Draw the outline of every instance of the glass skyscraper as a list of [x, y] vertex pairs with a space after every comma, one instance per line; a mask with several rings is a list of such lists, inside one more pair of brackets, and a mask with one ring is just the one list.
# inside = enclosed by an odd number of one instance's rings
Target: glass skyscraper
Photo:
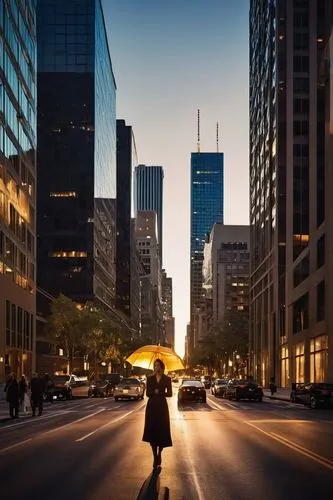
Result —
[[132, 237], [132, 188], [133, 172], [134, 168], [137, 164], [137, 155], [135, 141], [132, 127], [126, 124], [125, 120], [117, 120], [117, 213], [116, 217], [117, 221], [117, 245], [116, 276], [116, 307], [127, 315], [129, 319], [133, 316], [133, 309], [131, 289], [131, 280], [133, 276], [131, 265], [131, 254], [135, 243]]
[[135, 216], [138, 211], [154, 211], [157, 213], [158, 233], [158, 240], [161, 262], [162, 264], [163, 236], [163, 184], [164, 174], [162, 166], [153, 166], [139, 165], [135, 168], [134, 189], [134, 202]]
[[35, 233], [36, 183], [36, 1], [26, 0], [24, 9], [18, 0], [10, 2], [0, 1], [0, 383], [12, 371], [19, 375], [25, 372], [30, 378], [34, 365], [36, 296], [35, 277]]
[[250, 330], [250, 373], [265, 386], [273, 376], [278, 386], [287, 387], [293, 383], [331, 381], [333, 374], [332, 329], [333, 317], [327, 300], [332, 294], [330, 271], [332, 267], [330, 253], [324, 250], [332, 247], [332, 225], [329, 201], [332, 196], [331, 168], [332, 158], [328, 153], [329, 140], [326, 134], [328, 129], [329, 87], [333, 85], [329, 73], [332, 59], [329, 40], [333, 23], [333, 6], [331, 0], [250, 0], [250, 227], [251, 231]]
[[224, 223], [224, 154], [216, 152], [198, 152], [191, 154], [191, 246], [190, 250], [191, 258], [191, 283], [190, 287], [191, 301], [191, 338], [190, 349], [194, 347], [194, 334], [193, 329], [195, 312], [200, 306], [201, 301], [203, 297], [202, 280], [203, 253], [206, 235], [210, 232], [214, 224], [218, 222]]
[[116, 86], [109, 51], [101, 0], [39, 0], [37, 9], [38, 69], [38, 286], [56, 297], [60, 291], [78, 302], [94, 300], [112, 308], [115, 303], [115, 250], [116, 146]]

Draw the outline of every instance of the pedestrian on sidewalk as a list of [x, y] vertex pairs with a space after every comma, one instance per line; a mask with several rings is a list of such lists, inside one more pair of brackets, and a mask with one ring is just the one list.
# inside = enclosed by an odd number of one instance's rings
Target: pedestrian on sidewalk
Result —
[[271, 397], [272, 397], [275, 395], [273, 394], [277, 392], [277, 386], [276, 386], [274, 377], [271, 377], [270, 381], [269, 388], [271, 392]]
[[24, 402], [24, 398], [26, 393], [28, 389], [28, 384], [25, 375], [22, 375], [20, 380], [18, 384], [19, 388], [19, 400], [20, 408], [23, 408]]
[[41, 416], [43, 411], [43, 398], [45, 387], [44, 380], [36, 373], [34, 373], [30, 383], [31, 397], [32, 416], [35, 416], [37, 407], [38, 407], [38, 415]]
[[146, 407], [144, 431], [143, 436], [143, 441], [150, 443], [153, 454], [153, 469], [155, 470], [161, 466], [161, 456], [163, 448], [172, 446], [169, 411], [166, 397], [172, 397], [172, 390], [171, 379], [164, 374], [165, 366], [162, 360], [156, 359], [154, 363], [154, 374], [147, 378], [147, 385], [146, 394], [149, 399]]
[[7, 382], [5, 388], [7, 402], [9, 403], [9, 412], [10, 416], [12, 419], [20, 417], [19, 416], [19, 386], [16, 378], [16, 374], [12, 373], [9, 380]]

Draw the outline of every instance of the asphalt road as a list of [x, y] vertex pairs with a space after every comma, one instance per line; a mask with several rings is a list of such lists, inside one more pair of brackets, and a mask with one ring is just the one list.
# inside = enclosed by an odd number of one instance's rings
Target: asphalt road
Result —
[[333, 495], [333, 410], [313, 410], [281, 401], [247, 402], [229, 402], [208, 395], [207, 404], [191, 404], [178, 411], [175, 397], [170, 400], [170, 412], [174, 447], [164, 450], [161, 473], [152, 475], [152, 459], [149, 445], [141, 441], [144, 420], [145, 402], [116, 402], [112, 399], [78, 399], [68, 402], [48, 404], [42, 417], [27, 417], [0, 423], [0, 498], [11, 500], [21, 499], [52, 500], [134, 500], [138, 499], [209, 500], [242, 500], [329, 499]]

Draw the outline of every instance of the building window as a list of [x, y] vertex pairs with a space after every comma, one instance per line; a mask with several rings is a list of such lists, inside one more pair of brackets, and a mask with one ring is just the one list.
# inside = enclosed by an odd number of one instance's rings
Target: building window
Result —
[[317, 321], [323, 321], [325, 318], [325, 281], [323, 281], [318, 284], [317, 289]]
[[326, 335], [322, 335], [311, 339], [310, 346], [310, 382], [315, 383], [313, 382], [320, 383], [326, 381], [327, 368], [328, 354], [328, 339]]
[[295, 365], [296, 383], [304, 383], [304, 343], [302, 342], [295, 345]]
[[325, 263], [325, 233], [317, 242], [317, 268], [318, 268], [322, 267]]
[[6, 344], [7, 346], [11, 346], [11, 305], [9, 301], [7, 299], [6, 304]]
[[288, 346], [282, 346], [281, 349], [281, 387], [287, 387], [291, 384], [289, 384], [290, 378], [290, 366], [289, 351]]
[[293, 275], [294, 287], [296, 287], [309, 276], [309, 254], [303, 258], [299, 264], [295, 267]]
[[306, 330], [309, 326], [309, 295], [310, 294], [306, 293], [297, 300], [293, 305], [293, 334]]

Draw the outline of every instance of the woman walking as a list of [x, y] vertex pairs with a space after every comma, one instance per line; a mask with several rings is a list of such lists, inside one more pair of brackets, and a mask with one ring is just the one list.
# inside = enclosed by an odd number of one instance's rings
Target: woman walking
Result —
[[145, 422], [143, 437], [143, 441], [149, 442], [152, 448], [153, 456], [153, 470], [161, 466], [161, 456], [163, 448], [172, 446], [172, 442], [170, 430], [170, 424], [169, 411], [166, 397], [172, 397], [172, 392], [171, 379], [164, 374], [165, 366], [161, 359], [156, 359], [154, 363], [154, 374], [147, 378], [147, 388], [146, 392], [149, 399], [146, 407]]

